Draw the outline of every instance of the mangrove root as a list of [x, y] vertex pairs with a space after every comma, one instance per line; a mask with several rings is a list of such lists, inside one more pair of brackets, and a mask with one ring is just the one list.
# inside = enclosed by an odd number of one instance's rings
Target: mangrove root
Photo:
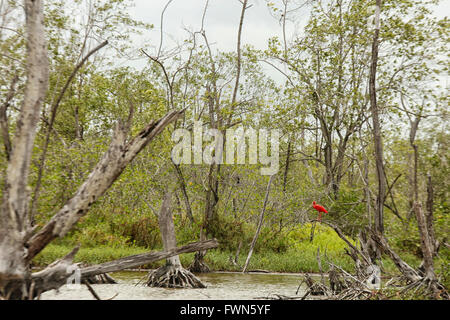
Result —
[[168, 265], [163, 266], [150, 273], [147, 285], [153, 287], [178, 288], [206, 288], [206, 286], [192, 273], [181, 266], [177, 266], [168, 264]]
[[208, 266], [203, 260], [203, 258], [204, 254], [200, 252], [196, 252], [194, 260], [190, 266], [189, 265], [188, 269], [190, 272], [201, 273], [208, 273], [210, 272], [210, 268]]

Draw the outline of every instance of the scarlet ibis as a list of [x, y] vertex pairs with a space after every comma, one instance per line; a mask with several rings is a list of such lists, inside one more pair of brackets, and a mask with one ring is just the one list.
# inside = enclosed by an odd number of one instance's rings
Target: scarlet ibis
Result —
[[312, 207], [319, 212], [319, 215], [318, 220], [321, 221], [322, 212], [324, 213], [328, 213], [328, 211], [322, 206], [315, 203], [317, 202], [313, 201]]

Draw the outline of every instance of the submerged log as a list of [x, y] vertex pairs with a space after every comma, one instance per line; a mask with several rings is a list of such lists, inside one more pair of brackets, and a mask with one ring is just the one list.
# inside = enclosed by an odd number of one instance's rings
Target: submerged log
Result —
[[108, 274], [106, 273], [102, 274], [101, 274], [86, 278], [84, 281], [85, 283], [92, 284], [116, 284], [117, 282], [115, 279]]

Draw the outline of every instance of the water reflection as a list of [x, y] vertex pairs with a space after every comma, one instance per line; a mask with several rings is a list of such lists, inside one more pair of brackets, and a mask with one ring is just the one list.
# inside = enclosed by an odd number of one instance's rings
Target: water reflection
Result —
[[[298, 274], [274, 274], [248, 273], [250, 274], [220, 272], [196, 275], [208, 286], [203, 289], [181, 289], [151, 288], [143, 285], [147, 272], [129, 271], [110, 274], [120, 283], [116, 284], [92, 285], [99, 296], [103, 299], [111, 298], [115, 296], [114, 300], [162, 300], [166, 299], [173, 300], [199, 300], [206, 299], [223, 300], [260, 299], [268, 298], [275, 294], [292, 297], [296, 296], [296, 292], [302, 276]], [[42, 294], [41, 299], [45, 300], [62, 299], [60, 300], [87, 299], [93, 299], [93, 297], [84, 285], [77, 288], [63, 286], [58, 292], [54, 290]], [[302, 296], [305, 292], [306, 286], [302, 285], [297, 296]]]

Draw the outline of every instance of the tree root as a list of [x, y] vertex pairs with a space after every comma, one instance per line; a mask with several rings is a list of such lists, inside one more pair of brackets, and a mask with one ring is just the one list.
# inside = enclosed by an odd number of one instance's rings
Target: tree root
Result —
[[206, 286], [192, 273], [181, 266], [169, 265], [165, 265], [150, 273], [149, 278], [147, 282], [147, 286], [155, 287], [176, 288], [206, 288]]
[[195, 255], [194, 261], [192, 263], [188, 268], [188, 269], [190, 272], [201, 273], [208, 273], [210, 272], [210, 268], [204, 263], [203, 258], [204, 255], [200, 254], [202, 253], [197, 252]]

